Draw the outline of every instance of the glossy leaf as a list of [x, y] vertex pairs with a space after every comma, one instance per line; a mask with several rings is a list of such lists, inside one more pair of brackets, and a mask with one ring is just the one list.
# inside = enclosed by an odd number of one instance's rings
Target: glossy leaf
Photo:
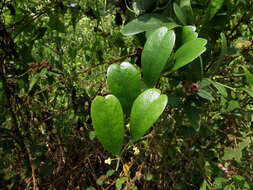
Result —
[[160, 90], [156, 89], [152, 88], [154, 89], [148, 89], [138, 96], [134, 103], [131, 111], [130, 120], [130, 132], [132, 140], [135, 141], [142, 137], [159, 117], [162, 113], [167, 103], [167, 97], [166, 95], [162, 95], [160, 94]]
[[176, 31], [177, 36], [176, 41], [176, 48], [177, 48], [189, 41], [190, 41], [197, 38], [199, 33], [195, 32], [196, 28], [197, 27], [193, 26], [188, 25], [190, 26], [185, 26], [177, 28]]
[[165, 27], [161, 27], [152, 33], [147, 40], [142, 53], [141, 62], [143, 74], [144, 81], [149, 87], [153, 87], [158, 79], [164, 67], [165, 66], [174, 46], [175, 42], [175, 34], [173, 30], [167, 31], [169, 30]]
[[187, 21], [184, 14], [182, 10], [178, 5], [177, 3], [173, 3], [173, 9], [176, 16], [180, 22], [184, 25], [188, 24], [187, 23]]
[[169, 29], [167, 30], [180, 26], [172, 22], [170, 22], [168, 18], [157, 14], [144, 14], [133, 20], [126, 25], [125, 26], [122, 31], [122, 34], [128, 36], [137, 34], [143, 32], [157, 29], [158, 28], [164, 26], [168, 28]]
[[182, 32], [181, 36], [182, 44], [186, 43], [187, 42], [197, 38], [198, 37], [198, 33], [196, 31], [195, 33], [196, 27], [194, 26], [186, 26], [182, 27]]
[[107, 85], [111, 93], [116, 96], [119, 100], [123, 108], [124, 112], [128, 115], [130, 114], [131, 108], [133, 103], [136, 98], [141, 92], [141, 77], [139, 71], [131, 64], [127, 62], [124, 62], [119, 65], [114, 64], [110, 65], [110, 66], [107, 71]]
[[252, 88], [253, 88], [253, 74], [249, 72], [247, 68], [244, 66], [242, 66], [243, 69], [245, 74], [248, 85]]
[[170, 71], [174, 71], [186, 65], [195, 59], [203, 53], [206, 49], [205, 47], [204, 47], [207, 42], [208, 41], [202, 38], [197, 38], [192, 40], [191, 40], [186, 43], [179, 48], [174, 55], [174, 60], [175, 62]]
[[106, 150], [113, 154], [119, 154], [123, 144], [124, 132], [123, 112], [119, 101], [115, 96], [111, 95], [107, 95], [105, 98], [101, 96], [97, 96], [94, 100], [91, 106], [91, 115], [93, 127], [99, 140], [102, 144]]
[[180, 5], [182, 12], [183, 10], [184, 15], [187, 15], [186, 20], [187, 20], [187, 24], [194, 24], [194, 18], [193, 11], [191, 7], [191, 0], [180, 0]]

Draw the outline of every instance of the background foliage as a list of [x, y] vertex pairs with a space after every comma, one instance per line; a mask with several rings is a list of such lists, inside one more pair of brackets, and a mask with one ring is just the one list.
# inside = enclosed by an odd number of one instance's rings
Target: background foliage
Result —
[[[105, 0], [69, 1], [47, 0], [43, 1], [3, 0], [0, 4], [0, 60], [0, 81], [0, 189], [7, 189], [162, 189], [253, 189], [253, 146], [252, 142], [253, 100], [252, 50], [253, 4], [252, 0], [158, 0]], [[164, 26], [174, 30], [176, 37], [175, 48], [178, 49], [182, 41], [187, 40], [184, 36], [184, 32], [178, 25], [195, 25], [198, 36], [207, 40], [205, 53], [187, 65], [173, 72], [164, 70], [155, 86], [168, 96], [168, 103], [162, 115], [145, 136], [133, 145], [126, 145], [120, 160], [119, 170], [115, 171], [117, 160], [109, 152], [105, 151], [97, 139], [92, 127], [90, 111], [91, 104], [96, 95], [108, 95], [109, 91], [106, 84], [106, 72], [109, 65], [126, 61], [132, 63], [138, 71], [143, 61], [141, 57], [144, 45], [151, 32], [145, 32]], [[129, 137], [127, 126], [125, 130]]]

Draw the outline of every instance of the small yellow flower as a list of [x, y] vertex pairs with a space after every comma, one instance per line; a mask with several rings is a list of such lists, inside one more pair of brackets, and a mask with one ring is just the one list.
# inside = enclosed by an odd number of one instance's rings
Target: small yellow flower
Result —
[[111, 165], [111, 161], [112, 161], [110, 157], [109, 158], [105, 160], [105, 163], [109, 165]]
[[138, 148], [137, 147], [133, 147], [134, 155], [138, 155], [140, 152]]

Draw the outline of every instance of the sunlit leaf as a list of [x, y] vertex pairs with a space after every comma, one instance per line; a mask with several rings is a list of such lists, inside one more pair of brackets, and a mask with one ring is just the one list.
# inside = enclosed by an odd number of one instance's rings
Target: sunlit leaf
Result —
[[202, 38], [196, 38], [184, 44], [178, 49], [174, 55], [174, 64], [170, 70], [170, 71], [174, 71], [186, 65], [195, 59], [203, 53], [206, 49], [205, 47], [204, 47], [207, 42], [208, 41]]
[[124, 113], [129, 114], [131, 110], [132, 105], [137, 96], [141, 93], [141, 79], [140, 72], [131, 64], [127, 62], [124, 62], [119, 65], [114, 64], [109, 67], [107, 71], [107, 84], [110, 91], [110, 92], [118, 98], [123, 108]]
[[142, 137], [159, 117], [162, 113], [167, 103], [167, 96], [165, 95], [161, 95], [159, 90], [157, 89], [148, 89], [139, 95], [135, 101], [132, 108], [130, 118], [130, 132], [132, 140], [135, 141]]
[[144, 81], [149, 87], [153, 87], [158, 79], [164, 67], [165, 66], [174, 46], [175, 40], [175, 34], [173, 30], [169, 30], [165, 27], [161, 27], [152, 33], [149, 37], [146, 42], [143, 50], [141, 59], [141, 63], [143, 74]]
[[119, 101], [115, 96], [111, 95], [107, 95], [105, 98], [101, 96], [97, 96], [94, 100], [91, 106], [91, 115], [93, 127], [96, 131], [96, 135], [106, 150], [107, 150], [113, 154], [119, 154], [120, 151], [123, 144], [124, 132], [123, 112]]

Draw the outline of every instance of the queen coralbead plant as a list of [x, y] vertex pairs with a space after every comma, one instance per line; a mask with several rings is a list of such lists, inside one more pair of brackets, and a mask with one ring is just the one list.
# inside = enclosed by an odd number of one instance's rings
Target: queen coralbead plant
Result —
[[[162, 26], [147, 32], [148, 37], [143, 50], [141, 58], [141, 70], [143, 74], [143, 80], [141, 77], [140, 71], [128, 62], [124, 62], [119, 65], [116, 64], [110, 65], [107, 71], [107, 86], [111, 93], [105, 97], [97, 96], [94, 100], [91, 106], [91, 116], [94, 129], [99, 140], [107, 151], [115, 155], [120, 155], [124, 142], [124, 118], [130, 117], [130, 143], [134, 143], [147, 133], [150, 128], [156, 121], [165, 109], [168, 100], [167, 95], [161, 94], [159, 89], [154, 88], [158, 80], [164, 72], [173, 72], [188, 64], [200, 56], [205, 50], [206, 39], [198, 38], [198, 34], [195, 31], [195, 27], [191, 26], [184, 26], [178, 36], [171, 27]], [[124, 31], [125, 35], [129, 35], [128, 31], [129, 25], [133, 25], [136, 21], [132, 21], [133, 23], [129, 23]], [[177, 43], [178, 48], [174, 50]], [[176, 44], [176, 37], [179, 38]], [[176, 28], [178, 25], [174, 25]]]

